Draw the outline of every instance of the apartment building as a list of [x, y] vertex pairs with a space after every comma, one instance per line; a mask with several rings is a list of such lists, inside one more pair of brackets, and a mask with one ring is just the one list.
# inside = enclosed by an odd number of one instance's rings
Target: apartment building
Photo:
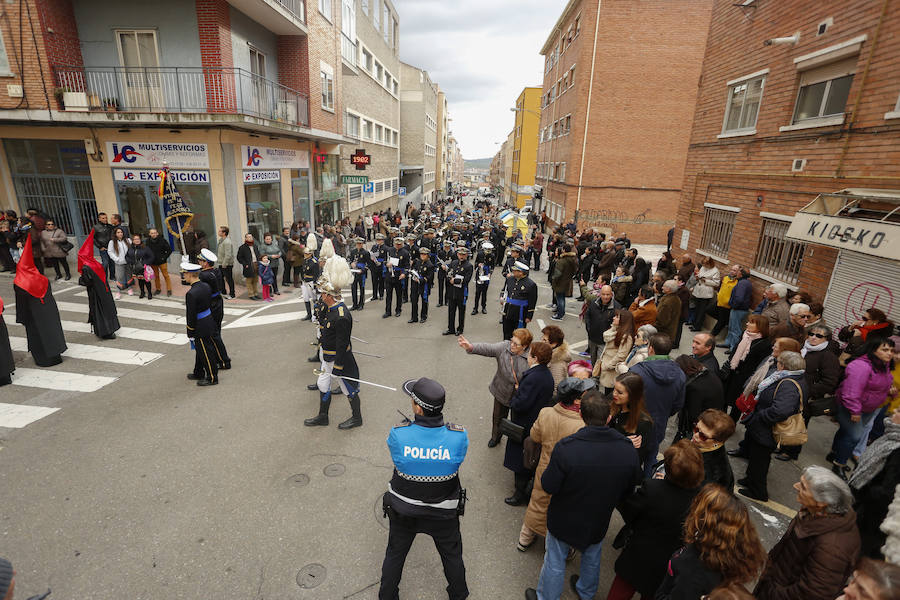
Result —
[[400, 145], [400, 184], [406, 191], [406, 203], [411, 203], [417, 206], [422, 202], [428, 203], [436, 199], [435, 186], [435, 174], [438, 157], [437, 151], [438, 141], [438, 90], [426, 71], [401, 62], [400, 98], [401, 128], [403, 135]]
[[437, 141], [435, 187], [438, 196], [442, 196], [448, 194], [448, 177], [450, 164], [449, 143], [450, 134], [449, 129], [450, 120], [446, 95], [438, 85], [437, 108]]
[[488, 180], [487, 180], [493, 191], [498, 190], [500, 185], [501, 161], [501, 155], [499, 150], [492, 158], [489, 170]]
[[462, 180], [462, 174], [463, 162], [461, 152], [457, 142], [451, 131], [448, 138], [447, 153], [447, 183], [446, 187], [448, 192], [454, 189]]
[[[362, 175], [368, 178], [368, 184], [347, 185], [347, 214], [354, 219], [359, 215], [385, 209], [395, 210], [398, 206], [399, 193], [400, 125], [400, 95], [399, 22], [396, 8], [387, 0], [342, 0], [342, 50], [344, 122], [344, 136], [355, 140], [355, 144], [343, 144], [341, 152], [342, 172], [349, 175]], [[361, 150], [371, 158], [366, 170], [356, 170], [350, 163], [350, 157]]]
[[900, 6], [891, 2], [848, 3], [835, 0], [800, 0], [789, 2], [716, 0], [704, 59], [675, 234], [675, 247], [715, 259], [721, 269], [736, 263], [750, 268], [757, 297], [769, 282], [781, 282], [793, 289], [804, 289], [825, 305], [825, 321], [834, 328], [860, 319], [865, 310], [875, 305], [896, 322], [900, 317], [897, 295], [900, 278], [900, 210], [900, 63]]
[[552, 222], [566, 222], [576, 218], [579, 227], [591, 226], [608, 232], [625, 230], [635, 242], [662, 243], [673, 224], [680, 196], [695, 100], [712, 7], [710, 0], [645, 0], [640, 2], [608, 0], [601, 3], [584, 0], [569, 0], [539, 53], [545, 57], [537, 178], [543, 188], [544, 206]]
[[500, 197], [502, 201], [510, 206], [515, 206], [516, 196], [516, 192], [513, 187], [514, 186], [513, 173], [513, 159], [515, 152], [515, 129], [512, 129], [508, 135], [503, 145], [501, 186], [502, 192]]
[[536, 162], [542, 91], [541, 87], [525, 87], [517, 98], [514, 109], [515, 119], [510, 188], [514, 201], [510, 203], [518, 209], [531, 204], [536, 171]]
[[160, 168], [167, 163], [185, 199], [194, 210], [194, 225], [212, 237], [220, 224], [228, 224], [236, 241], [246, 231], [258, 236], [295, 220], [337, 215], [343, 194], [338, 182], [341, 135], [340, 6], [329, 0], [237, 0], [159, 1], [151, 3], [116, 3], [100, 0], [27, 0], [3, 6], [9, 18], [0, 21], [0, 137], [0, 205], [22, 210], [33, 205], [49, 214], [71, 235], [84, 236], [90, 229], [98, 211], [121, 214], [134, 232], [145, 233], [152, 227], [165, 231], [164, 206], [157, 193]]

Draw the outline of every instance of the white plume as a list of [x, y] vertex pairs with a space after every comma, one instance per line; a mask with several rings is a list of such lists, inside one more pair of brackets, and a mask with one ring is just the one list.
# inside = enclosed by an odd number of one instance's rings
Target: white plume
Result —
[[307, 237], [306, 242], [306, 247], [311, 250], [315, 251], [318, 246], [317, 238], [313, 233], [309, 233]]
[[319, 254], [319, 260], [327, 260], [335, 255], [333, 244], [330, 238], [325, 238], [322, 243], [322, 245]]
[[353, 281], [354, 276], [346, 259], [338, 255], [335, 255], [328, 259], [323, 268], [321, 288], [327, 292], [338, 293], [350, 286]]

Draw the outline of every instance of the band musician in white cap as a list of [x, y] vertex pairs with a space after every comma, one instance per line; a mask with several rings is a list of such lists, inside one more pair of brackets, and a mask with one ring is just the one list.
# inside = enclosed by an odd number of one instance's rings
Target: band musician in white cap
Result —
[[532, 321], [537, 301], [538, 292], [536, 284], [528, 277], [529, 271], [529, 266], [522, 262], [517, 260], [511, 266], [512, 277], [508, 278], [506, 282], [506, 298], [504, 306], [502, 324], [504, 341], [512, 338], [513, 331], [518, 328], [524, 328]]
[[187, 379], [196, 381], [198, 386], [216, 385], [218, 381], [218, 362], [214, 356], [212, 337], [215, 332], [215, 322], [210, 308], [212, 291], [209, 285], [199, 279], [200, 265], [183, 261], [181, 268], [184, 282], [191, 287], [185, 295], [187, 335], [195, 352], [195, 363], [193, 372], [187, 375]]

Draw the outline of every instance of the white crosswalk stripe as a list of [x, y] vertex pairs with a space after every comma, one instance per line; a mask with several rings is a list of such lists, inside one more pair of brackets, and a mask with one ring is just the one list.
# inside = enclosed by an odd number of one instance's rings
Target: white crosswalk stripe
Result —
[[[179, 302], [155, 298], [149, 301], [138, 296], [132, 296], [124, 295], [114, 302], [118, 303], [124, 303], [137, 304], [155, 309], [160, 308], [167, 308], [182, 311], [186, 310], [183, 302]], [[224, 307], [223, 311], [225, 315], [239, 316], [248, 312], [247, 309]], [[80, 297], [88, 297], [87, 290], [73, 295]]]
[[[83, 359], [121, 364], [142, 366], [160, 358], [164, 355], [152, 352], [125, 350], [112, 347], [89, 345], [67, 342], [67, 349], [63, 354], [63, 358]], [[9, 340], [12, 350], [27, 351], [27, 339], [22, 337], [10, 336]]]
[[115, 381], [118, 377], [87, 375], [68, 372], [18, 367], [12, 376], [12, 383], [15, 385], [65, 391], [91, 392], [96, 391]]
[[[172, 314], [117, 307], [117, 313], [120, 318], [129, 318], [163, 323], [167, 323], [185, 325], [185, 317]], [[60, 311], [73, 312], [85, 314], [89, 313], [89, 306], [86, 304], [82, 304], [70, 302], [61, 302], [57, 301], [57, 305]]]
[[[188, 344], [188, 339], [185, 333], [175, 333], [167, 331], [142, 329], [127, 327], [122, 327], [115, 332], [117, 337], [121, 338], [176, 345]], [[79, 322], [62, 320], [61, 323], [64, 332], [88, 333], [89, 334], [93, 333], [91, 325], [86, 322]], [[14, 316], [4, 311], [4, 316], [7, 317], [6, 325], [9, 327], [15, 326], [24, 327], [14, 322]]]
[[23, 405], [0, 403], [0, 427], [15, 428], [22, 428], [33, 422], [42, 418], [59, 410], [59, 408]]

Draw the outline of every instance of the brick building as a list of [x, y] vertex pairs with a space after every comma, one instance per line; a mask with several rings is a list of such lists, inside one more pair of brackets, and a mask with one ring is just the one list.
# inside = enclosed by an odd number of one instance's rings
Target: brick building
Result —
[[768, 282], [783, 282], [793, 289], [804, 289], [826, 305], [826, 322], [834, 328], [855, 320], [872, 304], [882, 309], [896, 321], [900, 316], [900, 247], [898, 217], [890, 214], [900, 201], [900, 120], [900, 4], [889, 2], [850, 3], [833, 0], [783, 2], [751, 0], [738, 5], [730, 0], [715, 0], [686, 164], [681, 204], [678, 211], [674, 247], [714, 258], [722, 269], [734, 262], [751, 268], [757, 297]]
[[438, 88], [425, 70], [401, 62], [401, 78], [400, 82], [401, 94], [401, 128], [403, 135], [400, 145], [400, 185], [406, 189], [406, 201], [417, 206], [422, 202], [432, 202], [435, 198], [435, 174], [437, 161], [438, 129]]
[[342, 135], [340, 1], [328, 0], [306, 3], [301, 0], [161, 0], [151, 3], [116, 3], [100, 0], [25, 0], [3, 6], [9, 18], [0, 21], [0, 110], [0, 206], [23, 210], [32, 205], [45, 211], [72, 236], [84, 236], [95, 221], [97, 212], [121, 213], [133, 232], [146, 233], [151, 226], [164, 231], [164, 204], [157, 194], [159, 169], [165, 161], [195, 214], [194, 225], [212, 237], [219, 225], [228, 224], [236, 242], [248, 231], [257, 236], [299, 219], [332, 220], [341, 213], [344, 192], [339, 183], [339, 144], [347, 141]]
[[577, 217], [579, 227], [593, 226], [608, 231], [625, 231], [637, 242], [660, 243], [673, 225], [684, 175], [683, 170], [712, 4], [709, 0], [678, 0], [608, 1], [569, 0], [540, 51], [545, 58], [541, 123], [537, 156], [539, 184], [543, 186], [543, 207], [552, 221], [565, 222]]
[[[344, 135], [358, 143], [343, 145], [341, 153], [345, 173], [368, 176], [369, 185], [348, 185], [348, 213], [353, 219], [362, 214], [386, 209], [397, 210], [399, 195], [400, 119], [399, 106], [400, 64], [398, 56], [399, 42], [399, 24], [397, 12], [389, 0], [343, 0], [342, 41], [344, 124]], [[355, 171], [350, 165], [350, 154], [361, 148], [371, 157], [371, 164], [364, 170]]]

